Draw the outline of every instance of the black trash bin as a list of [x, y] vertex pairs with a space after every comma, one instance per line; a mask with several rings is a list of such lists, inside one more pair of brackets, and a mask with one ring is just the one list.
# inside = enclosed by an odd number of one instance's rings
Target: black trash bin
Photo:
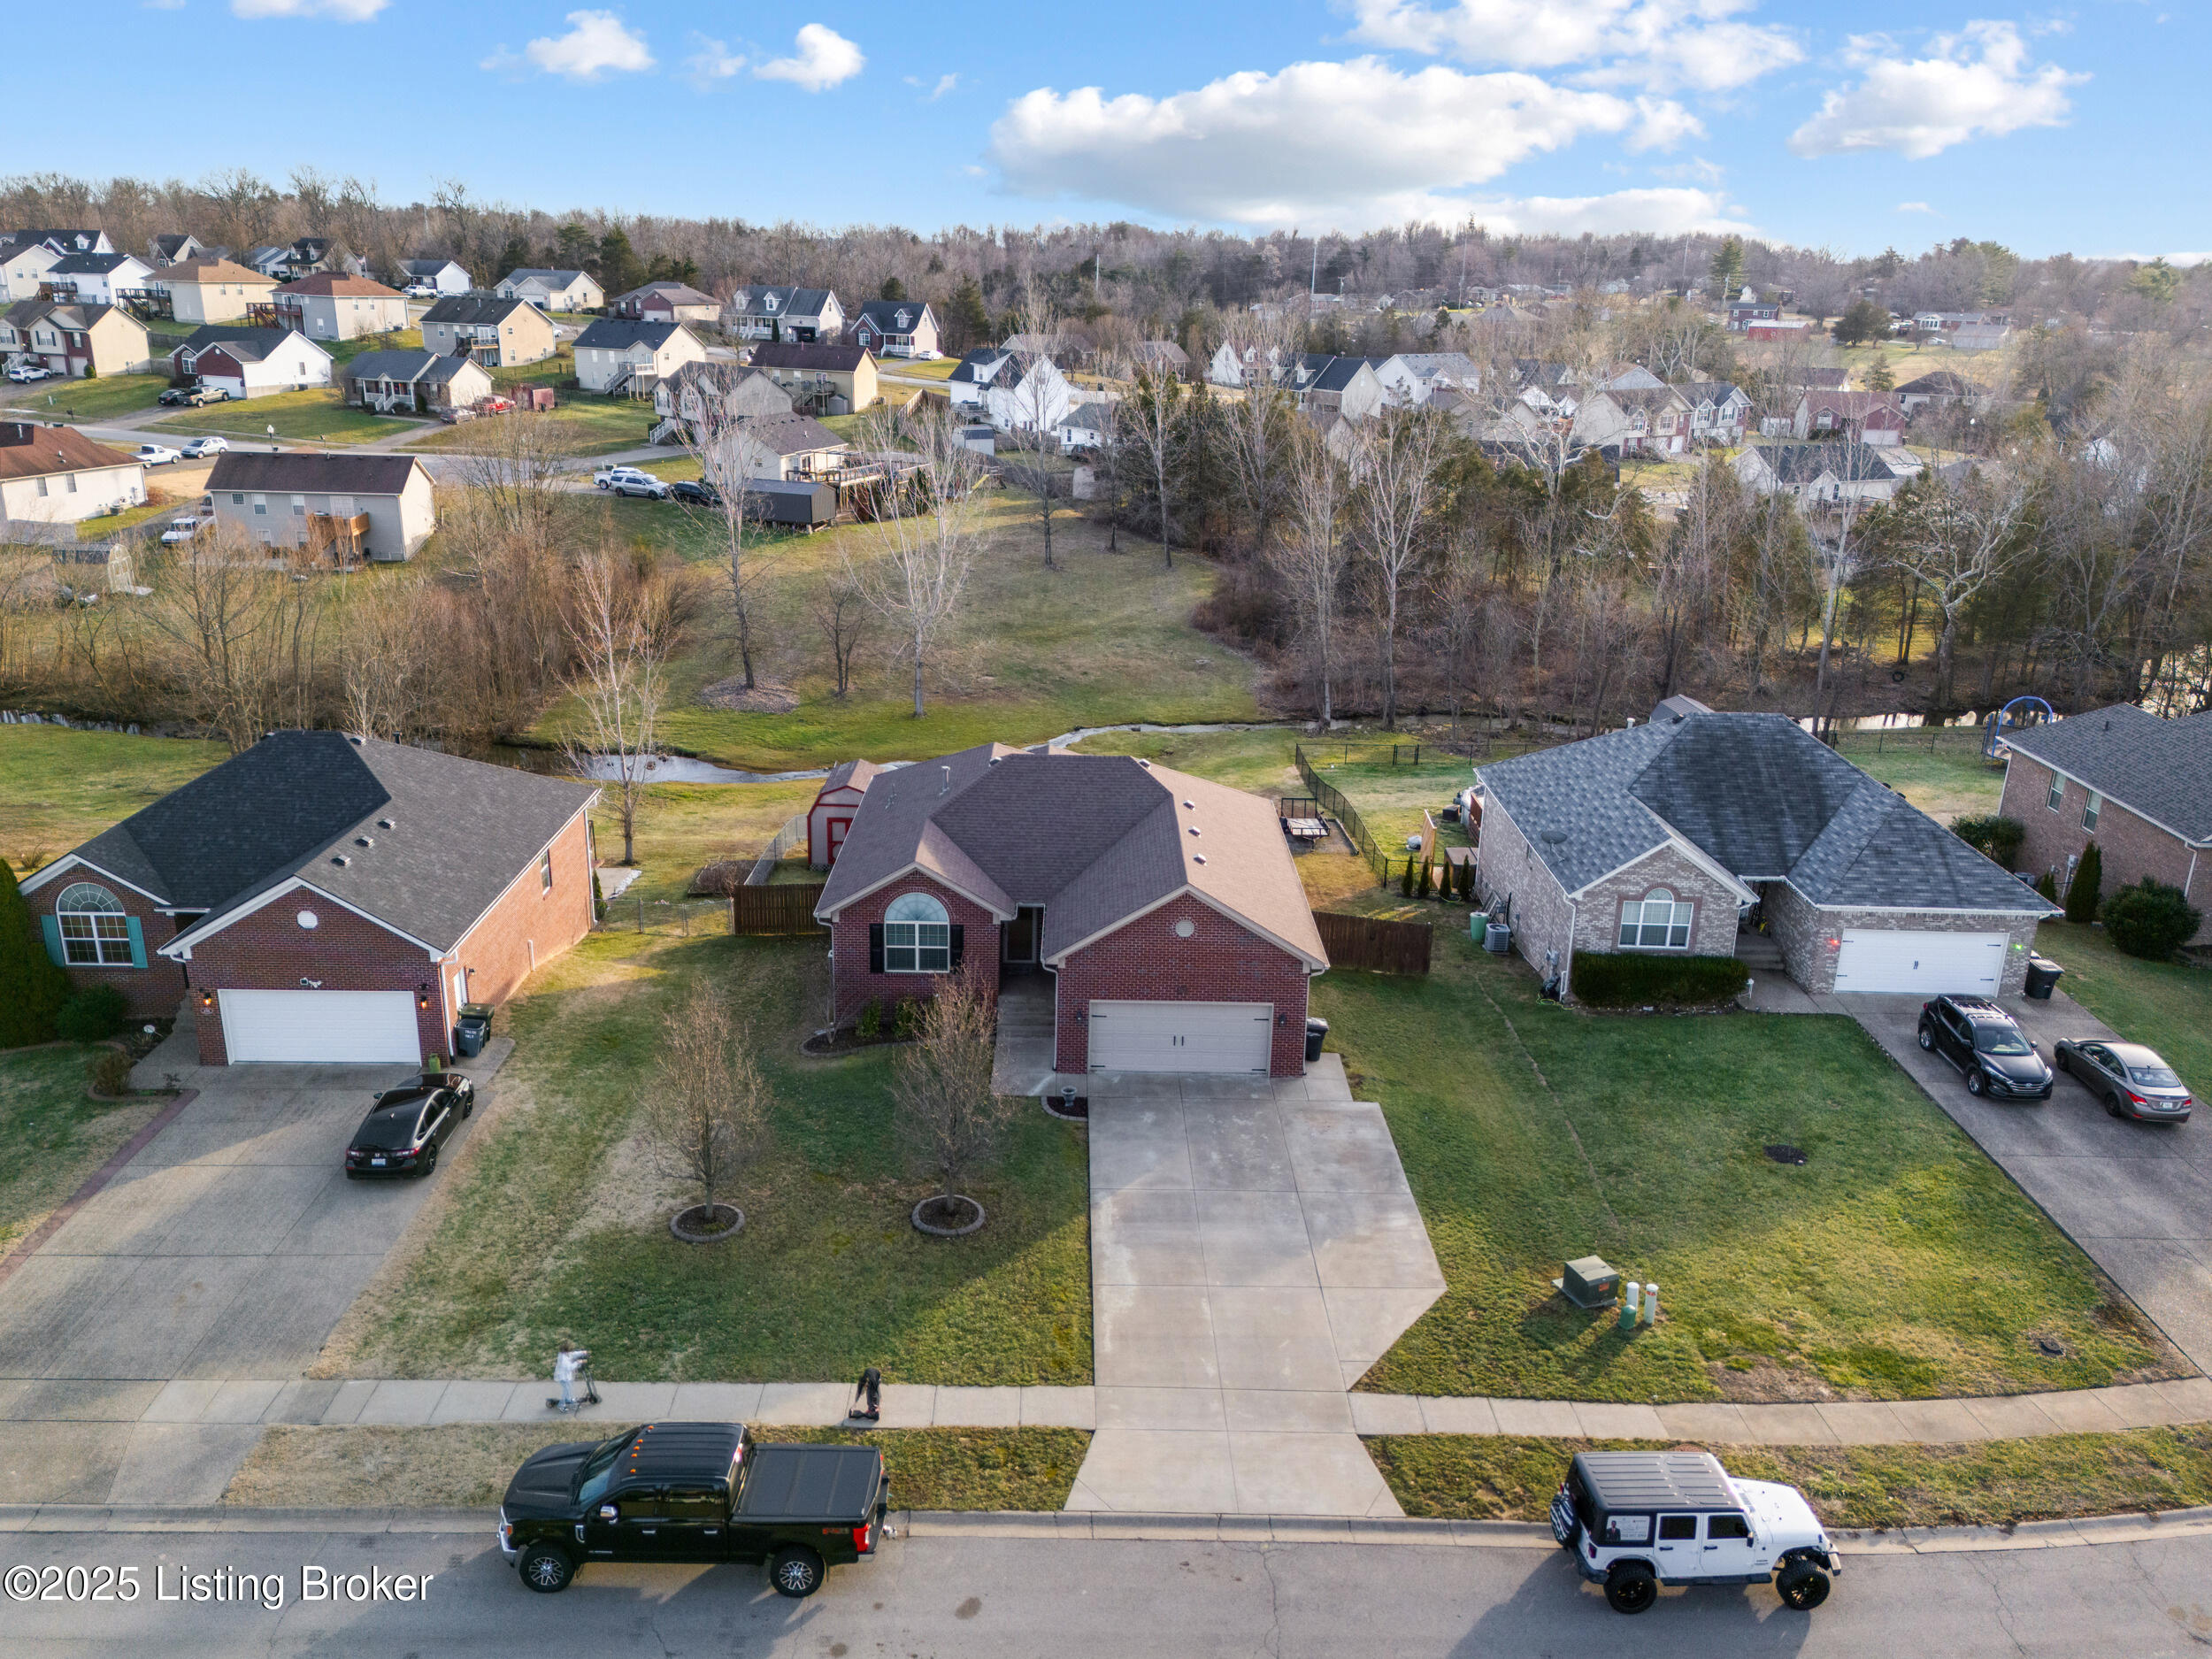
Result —
[[1305, 1059], [1310, 1064], [1318, 1061], [1321, 1056], [1323, 1043], [1329, 1028], [1327, 1020], [1317, 1018], [1310, 1018], [1306, 1025]]
[[2039, 1000], [2049, 1000], [2053, 991], [2064, 971], [2061, 964], [2038, 955], [2031, 955], [2025, 979], [2024, 993], [2027, 997]]
[[457, 1053], [465, 1057], [473, 1057], [481, 1052], [488, 1039], [494, 1011], [490, 1005], [477, 1003], [464, 1003], [456, 1030], [455, 1039]]

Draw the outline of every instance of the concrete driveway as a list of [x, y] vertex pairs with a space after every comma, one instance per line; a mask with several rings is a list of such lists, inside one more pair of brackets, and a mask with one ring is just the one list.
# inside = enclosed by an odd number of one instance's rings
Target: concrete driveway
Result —
[[[1998, 1103], [1970, 1096], [1955, 1066], [1917, 1047], [1916, 1033], [1922, 997], [1857, 995], [1829, 999], [1860, 1023], [2153, 1320], [2198, 1369], [2212, 1372], [2212, 1136], [2201, 1105], [2187, 1125], [2161, 1126], [2114, 1118], [2080, 1083], [2061, 1074], [2047, 1103]], [[2111, 1038], [2117, 1035], [2060, 990], [2048, 1002], [2011, 997], [2001, 1001], [2047, 1060], [2058, 1038]], [[2208, 1079], [2190, 1079], [2200, 1089]]]
[[[438, 1181], [349, 1182], [342, 1156], [373, 1093], [409, 1077], [403, 1067], [380, 1066], [195, 1068], [186, 1080], [202, 1091], [136, 1157], [0, 1285], [0, 1480], [19, 1500], [39, 1489], [81, 1502], [211, 1502], [260, 1432], [256, 1423], [157, 1425], [138, 1421], [170, 1379], [296, 1379], [312, 1363], [339, 1317], [374, 1275]], [[443, 1153], [448, 1163], [476, 1125], [472, 1119]]]

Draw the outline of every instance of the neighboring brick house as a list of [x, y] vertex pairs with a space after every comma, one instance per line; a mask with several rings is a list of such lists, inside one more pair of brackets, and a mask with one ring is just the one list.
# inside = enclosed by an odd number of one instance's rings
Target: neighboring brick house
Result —
[[1801, 395], [1792, 418], [1792, 434], [1799, 439], [1844, 438], [1877, 447], [1893, 447], [1902, 443], [1909, 421], [1904, 409], [1892, 394], [1884, 392], [1809, 390]]
[[449, 1051], [462, 1003], [503, 1002], [534, 970], [583, 937], [595, 918], [590, 786], [334, 732], [288, 730], [274, 733], [24, 879], [23, 894], [49, 951], [77, 985], [110, 984], [123, 992], [134, 1018], [169, 1016], [187, 1000], [204, 1064], [268, 1062], [417, 1064]]
[[1594, 391], [1578, 405], [1570, 436], [1576, 444], [1599, 448], [1617, 448], [1622, 454], [1681, 454], [1690, 446], [1694, 417], [1693, 404], [1677, 389], [1663, 385], [1655, 388], [1612, 386]]
[[[2010, 733], [2002, 740], [2008, 759], [2000, 812], [2026, 827], [2017, 866], [2024, 872], [2053, 875], [2063, 894], [2078, 861], [2092, 839], [2101, 849], [2104, 894], [2150, 877], [2186, 892], [2190, 904], [2212, 918], [2212, 711], [2168, 721], [2127, 703]], [[2212, 939], [2212, 920], [2195, 935], [2195, 943]]]
[[1479, 886], [1486, 902], [1509, 901], [1516, 948], [1571, 995], [1577, 955], [1619, 951], [1733, 955], [1740, 914], [1758, 904], [1792, 976], [1809, 991], [2017, 994], [2037, 923], [2055, 910], [2032, 890], [1782, 715], [1716, 713], [1688, 699], [1670, 699], [1649, 723], [1480, 768]]
[[606, 315], [629, 319], [685, 323], [717, 326], [723, 307], [713, 296], [680, 281], [656, 280], [614, 297], [607, 303]]
[[846, 338], [880, 357], [933, 360], [941, 356], [939, 323], [932, 308], [924, 302], [877, 300], [862, 303], [847, 331]]
[[1046, 972], [1054, 979], [1056, 1070], [1067, 1073], [1103, 1071], [1302, 1075], [1309, 980], [1329, 964], [1272, 805], [1261, 798], [1125, 757], [1080, 756], [991, 744], [869, 777], [815, 913], [832, 931], [836, 1019], [848, 1024], [867, 1006], [928, 997], [956, 973], [995, 1002], [1002, 976]]

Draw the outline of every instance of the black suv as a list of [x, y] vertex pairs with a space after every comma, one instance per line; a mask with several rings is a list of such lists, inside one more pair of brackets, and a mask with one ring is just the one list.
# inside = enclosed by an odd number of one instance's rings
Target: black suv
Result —
[[1922, 1048], [1939, 1055], [1962, 1071], [1970, 1094], [1993, 1098], [2047, 1100], [2052, 1096], [2055, 1073], [2009, 1015], [1993, 1001], [1981, 996], [1945, 995], [1923, 1004], [1916, 1037]]

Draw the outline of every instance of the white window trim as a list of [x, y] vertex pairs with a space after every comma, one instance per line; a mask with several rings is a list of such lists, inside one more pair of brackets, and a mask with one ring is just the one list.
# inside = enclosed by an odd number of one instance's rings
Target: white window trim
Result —
[[[1696, 902], [1694, 898], [1678, 898], [1671, 888], [1656, 886], [1637, 899], [1622, 900], [1615, 930], [1616, 951], [1688, 952], [1694, 945]], [[1670, 908], [1664, 926], [1668, 937], [1659, 942], [1644, 942], [1642, 935], [1651, 926], [1647, 918], [1648, 910], [1662, 903]], [[1637, 941], [1632, 942], [1623, 937], [1632, 924], [1628, 919], [1631, 908], [1636, 909]], [[1672, 935], [1678, 930], [1682, 933], [1680, 943], [1673, 942]]]
[[[950, 917], [943, 902], [926, 892], [910, 892], [899, 895], [887, 907], [883, 926], [883, 972], [887, 974], [946, 975], [952, 972]], [[892, 913], [902, 906], [931, 908], [941, 920], [932, 920], [925, 917], [895, 918]], [[941, 942], [926, 939], [927, 931], [939, 929], [944, 933]], [[895, 951], [907, 955], [909, 962], [895, 966], [893, 959]], [[933, 966], [930, 959], [941, 955], [941, 964]]]

